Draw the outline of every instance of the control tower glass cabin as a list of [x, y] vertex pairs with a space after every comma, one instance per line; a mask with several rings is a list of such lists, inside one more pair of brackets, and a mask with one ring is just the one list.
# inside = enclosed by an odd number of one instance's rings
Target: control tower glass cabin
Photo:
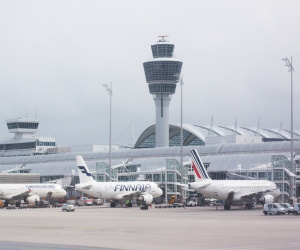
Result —
[[159, 41], [155, 44], [151, 46], [153, 58], [143, 64], [147, 83], [148, 83], [150, 93], [152, 94], [155, 102], [156, 110], [156, 136], [155, 147], [169, 147], [169, 104], [171, 99], [171, 95], [175, 93], [176, 85], [179, 81], [182, 67], [182, 62], [173, 57], [174, 45], [168, 42], [165, 38], [165, 36], [161, 36]]

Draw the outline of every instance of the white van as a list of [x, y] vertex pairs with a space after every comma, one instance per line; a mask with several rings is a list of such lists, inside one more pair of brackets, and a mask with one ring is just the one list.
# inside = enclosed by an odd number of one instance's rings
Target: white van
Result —
[[284, 215], [286, 212], [285, 208], [284, 208], [278, 203], [267, 203], [269, 204], [264, 204], [263, 213], [266, 215], [270, 214], [271, 215], [275, 214], [280, 215]]
[[296, 215], [300, 214], [300, 203], [294, 203], [294, 211], [295, 215]]
[[291, 214], [295, 213], [295, 210], [293, 206], [289, 203], [280, 203], [281, 206], [285, 208], [286, 212], [286, 213], [290, 214], [293, 213]]

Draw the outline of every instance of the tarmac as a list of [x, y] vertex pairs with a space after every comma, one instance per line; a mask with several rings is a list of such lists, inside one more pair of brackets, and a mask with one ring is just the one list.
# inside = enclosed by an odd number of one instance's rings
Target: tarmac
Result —
[[284, 249], [289, 248], [300, 249], [300, 238], [298, 234], [300, 226], [300, 216], [293, 215], [265, 216], [261, 207], [250, 210], [235, 208], [227, 212], [221, 207], [210, 207], [176, 208], [152, 208], [148, 210], [141, 210], [137, 207], [127, 208], [123, 207], [111, 208], [105, 206], [78, 207], [75, 212], [62, 212], [60, 208], [17, 209], [13, 210], [0, 209], [1, 228], [0, 233], [0, 249], [133, 249], [244, 249]]

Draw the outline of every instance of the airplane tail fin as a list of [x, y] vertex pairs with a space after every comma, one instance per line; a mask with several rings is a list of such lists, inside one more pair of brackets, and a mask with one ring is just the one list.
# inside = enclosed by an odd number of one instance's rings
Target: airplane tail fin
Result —
[[193, 149], [191, 150], [192, 160], [192, 165], [195, 175], [195, 181], [199, 181], [207, 179], [211, 180], [210, 179], [210, 178], [204, 165], [197, 151], [198, 150]]
[[76, 159], [77, 159], [77, 163], [79, 176], [80, 183], [86, 183], [95, 182], [95, 181], [86, 164], [82, 157], [83, 156], [77, 156]]

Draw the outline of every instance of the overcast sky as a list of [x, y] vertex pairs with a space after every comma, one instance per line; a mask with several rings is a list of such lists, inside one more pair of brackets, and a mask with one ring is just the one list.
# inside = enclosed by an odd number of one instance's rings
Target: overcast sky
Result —
[[[0, 139], [12, 137], [8, 132], [5, 119], [20, 117], [37, 117], [40, 121], [38, 136], [55, 136], [60, 146], [87, 144], [107, 144], [109, 139], [109, 97], [102, 84], [113, 82], [112, 111], [112, 143], [132, 143], [131, 123], [137, 138], [149, 126], [155, 123], [155, 106], [144, 76], [143, 63], [152, 57], [150, 45], [157, 42], [159, 35], [169, 35], [169, 41], [175, 44], [175, 56], [183, 62], [182, 72], [185, 85], [183, 89], [184, 123], [208, 125], [213, 115], [215, 125], [233, 126], [237, 117], [239, 126], [256, 127], [260, 118], [261, 128], [279, 128], [281, 123], [283, 128], [290, 129], [290, 73], [281, 58], [293, 56], [294, 76], [294, 128], [300, 130], [300, 119], [299, 115], [300, 103], [299, 93], [300, 75], [300, 1], [294, 0], [246, 1], [238, 0], [200, 1], [129, 0], [111, 1], [71, 0], [29, 1], [0, 0], [0, 81], [1, 85], [0, 98]], [[180, 88], [178, 88], [170, 103], [170, 124], [180, 124]]]

